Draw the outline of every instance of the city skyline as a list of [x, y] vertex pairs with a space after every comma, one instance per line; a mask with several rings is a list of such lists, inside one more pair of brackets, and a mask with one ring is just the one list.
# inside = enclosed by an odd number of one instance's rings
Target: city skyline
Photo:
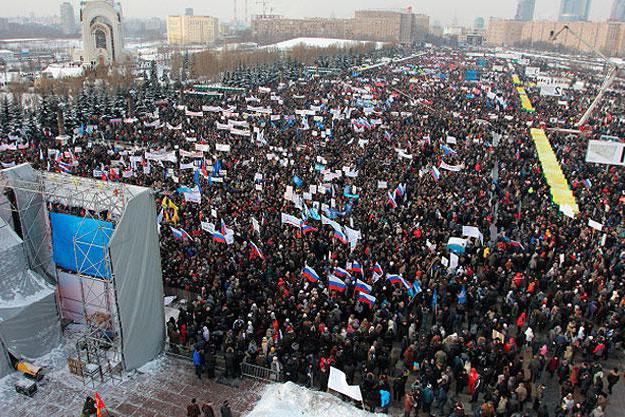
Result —
[[[300, 0], [267, 0], [266, 12], [294, 18], [311, 17], [332, 17], [343, 18], [353, 16], [354, 10], [371, 9], [404, 9], [411, 5], [414, 13], [422, 13], [430, 16], [432, 22], [438, 21], [444, 25], [450, 25], [454, 20], [463, 25], [470, 25], [476, 17], [483, 17], [487, 22], [490, 17], [514, 19], [517, 8], [518, 0], [476, 0], [469, 2], [454, 0], [426, 0], [412, 1], [388, 0], [346, 0], [339, 3], [326, 0], [311, 2]], [[121, 0], [123, 12], [127, 18], [144, 18], [155, 17], [164, 18], [168, 15], [184, 14], [185, 8], [192, 7], [195, 15], [211, 15], [225, 21], [232, 20], [233, 15], [234, 1], [229, 0], [225, 2], [194, 0], [172, 0], [168, 2], [156, 3], [146, 0]], [[23, 0], [8, 4], [3, 9], [1, 17], [27, 16], [32, 13], [36, 16], [58, 15], [61, 1], [46, 1], [44, 5], [38, 0]], [[556, 20], [559, 16], [561, 0], [536, 0], [534, 20]], [[588, 19], [595, 21], [603, 21], [609, 19], [613, 0], [592, 0]], [[261, 13], [263, 8], [255, 0], [248, 0], [249, 15]], [[244, 0], [237, 0], [238, 18], [242, 21], [244, 14]], [[75, 10], [79, 10], [79, 0], [70, 1]]]

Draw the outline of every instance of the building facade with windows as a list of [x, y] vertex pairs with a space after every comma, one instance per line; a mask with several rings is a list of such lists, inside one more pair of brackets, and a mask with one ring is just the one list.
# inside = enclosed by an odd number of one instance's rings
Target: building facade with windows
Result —
[[[487, 44], [491, 46], [508, 47], [526, 47], [544, 49], [558, 49], [564, 52], [591, 53], [594, 48], [609, 56], [618, 57], [625, 57], [625, 23], [617, 22], [591, 22], [579, 21], [566, 23], [578, 36], [568, 31], [563, 31], [555, 41], [551, 41], [551, 34], [560, 31], [565, 23], [554, 21], [533, 21], [525, 22], [514, 20], [491, 19], [487, 28], [486, 37]], [[591, 49], [585, 43], [593, 47]]]
[[217, 18], [209, 16], [182, 15], [176, 16], [167, 16], [167, 39], [169, 44], [174, 45], [207, 44], [212, 44], [217, 41], [219, 33], [219, 22]]
[[263, 15], [253, 17], [251, 24], [252, 31], [256, 41], [262, 44], [278, 42], [299, 37], [316, 37], [371, 41], [395, 42], [400, 43], [411, 43], [425, 40], [429, 30], [429, 17], [421, 14], [415, 14], [410, 11], [362, 10], [355, 12], [354, 18], [350, 19], [315, 18], [307, 19], [289, 19], [274, 15], [267, 16]]

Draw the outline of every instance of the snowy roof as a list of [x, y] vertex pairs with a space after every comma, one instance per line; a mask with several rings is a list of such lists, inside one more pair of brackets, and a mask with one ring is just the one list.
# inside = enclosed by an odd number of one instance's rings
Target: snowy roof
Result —
[[[264, 48], [291, 49], [301, 44], [312, 47], [327, 47], [336, 45], [341, 46], [351, 46], [367, 42], [369, 41], [347, 40], [348, 39], [325, 38], [315, 38], [301, 37], [265, 46]], [[385, 43], [381, 42], [376, 42], [376, 48], [380, 48]]]
[[81, 66], [66, 66], [51, 64], [46, 69], [42, 71], [42, 73], [51, 75], [55, 79], [61, 78], [72, 77], [78, 77], [84, 75], [84, 68]]
[[4, 280], [3, 282], [9, 282], [13, 285], [0, 285], [0, 322], [7, 319], [14, 314], [7, 312], [3, 314], [2, 310], [9, 309], [13, 309], [31, 304], [55, 293], [55, 289], [50, 285], [40, 276], [32, 270], [28, 269], [19, 273], [17, 277], [12, 277], [11, 280]]

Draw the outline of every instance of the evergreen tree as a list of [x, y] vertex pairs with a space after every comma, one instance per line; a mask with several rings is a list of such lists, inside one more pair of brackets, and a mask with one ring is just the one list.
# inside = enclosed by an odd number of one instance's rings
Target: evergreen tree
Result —
[[43, 128], [50, 129], [54, 136], [58, 134], [57, 123], [57, 101], [53, 96], [43, 95], [39, 113], [39, 125]]
[[11, 116], [10, 103], [6, 94], [3, 99], [2, 104], [0, 110], [0, 136], [4, 137], [8, 135], [10, 130]]
[[182, 83], [184, 83], [188, 80], [190, 68], [190, 59], [188, 51], [186, 51], [183, 60], [180, 79]]
[[16, 100], [14, 95], [11, 105], [12, 103], [10, 111], [11, 115], [10, 128], [12, 133], [16, 135], [20, 135], [23, 127], [23, 110], [21, 104]]

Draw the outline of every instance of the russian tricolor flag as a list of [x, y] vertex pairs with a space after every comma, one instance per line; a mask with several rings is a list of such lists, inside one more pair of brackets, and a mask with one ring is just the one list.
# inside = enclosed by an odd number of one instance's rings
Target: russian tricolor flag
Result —
[[377, 299], [369, 294], [363, 292], [359, 292], [358, 301], [367, 304], [371, 308], [375, 304], [376, 300]]
[[60, 161], [59, 163], [58, 161], [59, 169], [64, 173], [71, 174], [72, 172], [73, 167], [71, 164], [65, 163]]
[[379, 263], [377, 262], [376, 262], [373, 268], [373, 272], [378, 275], [381, 276], [383, 275], [383, 271]]
[[582, 182], [586, 188], [590, 189], [592, 185], [591, 180], [589, 179], [584, 179]]
[[312, 232], [318, 231], [318, 229], [312, 226], [302, 223], [301, 229], [302, 233], [306, 234]]
[[440, 180], [440, 171], [434, 166], [432, 166], [430, 172], [434, 180], [437, 182]]
[[253, 242], [251, 240], [249, 243], [252, 249], [253, 253], [257, 256], [264, 260], [265, 259], [263, 254], [259, 247]]
[[364, 282], [358, 279], [357, 280], [355, 286], [355, 291], [362, 292], [364, 292], [368, 294], [371, 293], [372, 289], [372, 287]]
[[353, 273], [358, 273], [362, 274], [363, 273], [362, 268], [359, 262], [355, 261], [354, 260], [351, 264], [351, 268], [350, 268]]
[[404, 282], [403, 278], [399, 275], [393, 274], [387, 274], [387, 280], [392, 284], [403, 284]]
[[399, 184], [395, 190], [395, 195], [401, 197], [402, 197], [405, 195], [406, 191], [406, 185], [404, 184]]
[[384, 134], [385, 139], [389, 140], [389, 142], [392, 138], [392, 136], [390, 132], [389, 131], [385, 131]]
[[342, 292], [346, 289], [346, 285], [340, 278], [332, 276], [331, 275], [328, 279], [328, 288], [335, 291]]
[[192, 239], [190, 235], [183, 229], [182, 228], [178, 229], [171, 226], [170, 226], [173, 236], [176, 240], [183, 240], [185, 237], [189, 239]]
[[391, 206], [392, 209], [397, 208], [397, 203], [395, 199], [395, 195], [394, 193], [388, 192], [387, 195], [387, 204]]
[[342, 231], [334, 229], [334, 237], [342, 243], [345, 244], [349, 243], [348, 242], [348, 240], [346, 236]]
[[226, 243], [226, 239], [223, 233], [220, 232], [215, 230], [215, 231], [210, 232], [212, 236], [213, 240], [213, 241], [221, 243]]
[[334, 275], [340, 278], [351, 278], [351, 274], [349, 272], [342, 268], [338, 267], [336, 267], [334, 273]]
[[302, 271], [302, 275], [306, 278], [311, 282], [316, 282], [319, 280], [319, 276], [314, 269], [306, 265]]
[[524, 250], [524, 249], [523, 245], [519, 242], [518, 241], [510, 240], [509, 243], [512, 247], [518, 248], [522, 250]]

